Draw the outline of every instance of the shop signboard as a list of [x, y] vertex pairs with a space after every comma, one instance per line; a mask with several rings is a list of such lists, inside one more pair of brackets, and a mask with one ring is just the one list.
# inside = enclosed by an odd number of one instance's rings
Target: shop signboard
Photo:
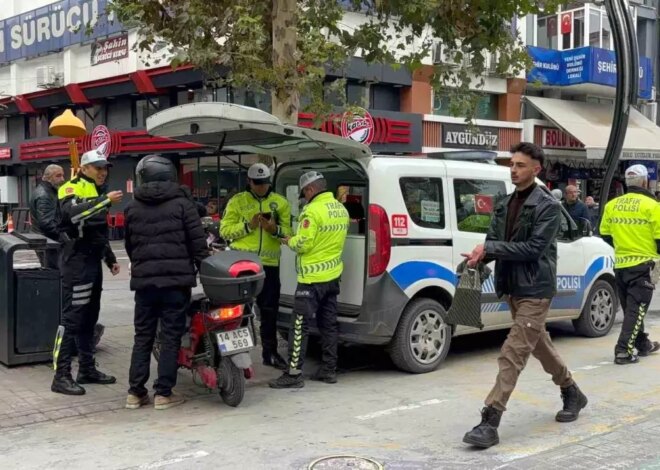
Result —
[[[527, 81], [531, 83], [539, 82], [544, 85], [557, 86], [567, 86], [585, 83], [592, 83], [616, 87], [616, 57], [614, 51], [592, 47], [584, 47], [570, 50], [560, 51], [536, 47], [528, 47], [528, 52], [532, 58], [533, 66], [527, 77]], [[639, 68], [639, 97], [643, 99], [651, 99], [653, 83], [653, 67], [651, 59], [644, 57], [640, 57]]]
[[624, 150], [621, 154], [621, 160], [639, 160], [656, 161], [660, 161], [660, 151], [634, 151]]
[[129, 49], [128, 44], [128, 34], [123, 34], [119, 36], [95, 42], [91, 48], [91, 53], [90, 62], [92, 66], [114, 61], [117, 61], [128, 58]]
[[566, 132], [553, 128], [544, 128], [542, 134], [542, 140], [541, 144], [543, 148], [562, 149], [575, 149], [580, 150], [584, 148], [582, 143]]
[[448, 148], [467, 149], [497, 150], [499, 142], [499, 129], [494, 127], [476, 126], [472, 129], [465, 125], [442, 123], [442, 147]]
[[125, 28], [111, 15], [106, 15], [106, 9], [110, 0], [62, 0], [0, 21], [0, 64], [48, 54], [61, 51], [70, 46], [113, 34], [121, 31]]

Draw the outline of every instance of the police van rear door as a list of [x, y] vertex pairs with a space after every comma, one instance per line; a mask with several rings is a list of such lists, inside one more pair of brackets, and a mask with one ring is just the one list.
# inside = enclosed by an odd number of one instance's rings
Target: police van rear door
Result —
[[[369, 147], [354, 141], [323, 132], [283, 124], [277, 117], [258, 109], [227, 103], [214, 102], [210, 103], [192, 103], [160, 111], [147, 119], [147, 130], [151, 135], [199, 144], [218, 151], [224, 155], [239, 154], [255, 154], [275, 157], [278, 167], [274, 182], [274, 190], [288, 199], [292, 210], [294, 231], [297, 227], [296, 216], [300, 213], [298, 179], [301, 174], [312, 169], [322, 172], [328, 181], [329, 188], [347, 207], [351, 221], [343, 255], [344, 267], [341, 282], [341, 293], [338, 299], [340, 316], [357, 316], [362, 303], [366, 264], [366, 228], [368, 209], [368, 179], [366, 170], [371, 154]], [[292, 306], [296, 283], [295, 254], [289, 250], [283, 249], [280, 264], [282, 289], [281, 304], [285, 307]]]

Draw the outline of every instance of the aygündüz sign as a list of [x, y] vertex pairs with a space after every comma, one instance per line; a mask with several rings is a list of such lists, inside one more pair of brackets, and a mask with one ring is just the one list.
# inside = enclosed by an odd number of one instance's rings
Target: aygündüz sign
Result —
[[474, 149], [497, 150], [499, 142], [499, 129], [492, 127], [476, 126], [472, 129], [465, 125], [442, 123], [442, 146], [447, 148], [470, 149]]

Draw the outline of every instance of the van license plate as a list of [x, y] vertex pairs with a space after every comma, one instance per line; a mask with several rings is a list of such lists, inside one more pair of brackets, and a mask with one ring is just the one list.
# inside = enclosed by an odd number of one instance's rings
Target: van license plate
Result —
[[219, 350], [222, 355], [240, 352], [252, 348], [254, 344], [249, 328], [245, 327], [230, 331], [216, 333]]

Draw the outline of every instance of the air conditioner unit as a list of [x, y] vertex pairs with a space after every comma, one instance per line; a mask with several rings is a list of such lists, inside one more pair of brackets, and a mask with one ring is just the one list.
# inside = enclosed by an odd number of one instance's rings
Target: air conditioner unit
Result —
[[460, 65], [456, 60], [456, 55], [457, 51], [453, 50], [442, 44], [437, 44], [434, 48], [433, 57], [433, 64], [439, 64], [448, 65], [452, 67], [457, 67]]
[[55, 68], [52, 66], [41, 66], [36, 68], [36, 74], [37, 86], [41, 88], [49, 88], [62, 86], [63, 82], [63, 74], [57, 73], [55, 72]]

